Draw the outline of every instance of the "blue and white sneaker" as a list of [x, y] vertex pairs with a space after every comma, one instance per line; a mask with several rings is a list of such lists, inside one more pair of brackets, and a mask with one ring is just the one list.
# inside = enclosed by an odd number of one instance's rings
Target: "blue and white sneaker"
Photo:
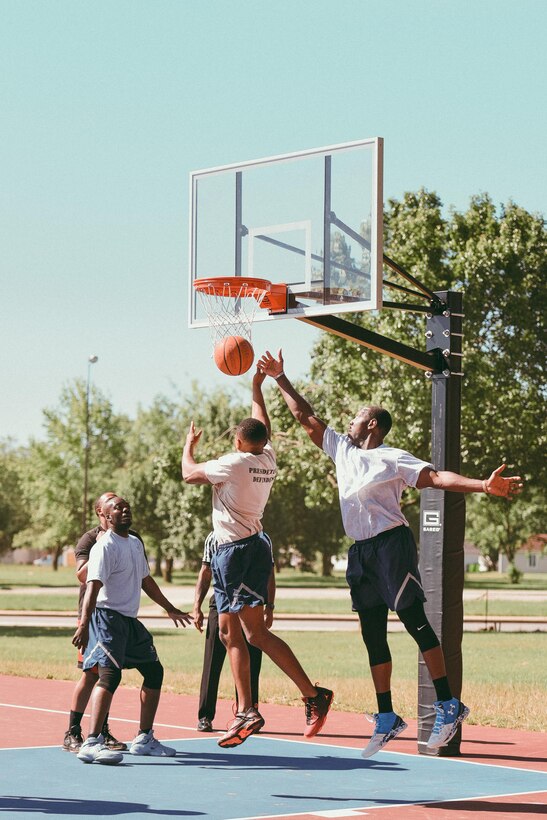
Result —
[[470, 711], [458, 698], [453, 698], [447, 701], [438, 701], [434, 703], [436, 714], [435, 721], [432, 732], [426, 746], [429, 749], [436, 749], [447, 745], [454, 736], [459, 726], [469, 715]]
[[368, 758], [372, 756], [382, 749], [387, 743], [395, 738], [407, 728], [407, 725], [402, 718], [392, 711], [385, 713], [380, 713], [371, 715], [365, 714], [368, 720], [375, 723], [374, 732], [368, 744], [360, 755], [364, 758]]

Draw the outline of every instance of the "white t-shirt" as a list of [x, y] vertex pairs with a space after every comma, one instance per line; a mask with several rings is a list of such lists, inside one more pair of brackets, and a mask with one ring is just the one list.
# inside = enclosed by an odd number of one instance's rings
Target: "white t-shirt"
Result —
[[213, 486], [213, 528], [219, 544], [237, 541], [248, 537], [262, 530], [261, 520], [277, 471], [275, 454], [271, 444], [267, 443], [261, 454], [237, 452], [228, 454], [206, 462], [204, 468], [205, 474]]
[[149, 575], [149, 568], [142, 542], [135, 535], [129, 535], [126, 539], [109, 529], [96, 543], [90, 554], [87, 572], [87, 583], [96, 579], [103, 583], [97, 598], [97, 608], [110, 608], [133, 619], [137, 617], [140, 601], [142, 580]]
[[408, 523], [400, 508], [401, 494], [406, 486], [415, 487], [421, 470], [432, 465], [415, 457], [406, 451], [384, 445], [368, 450], [363, 450], [352, 444], [348, 436], [340, 434], [327, 426], [323, 440], [323, 449], [335, 463], [343, 525], [347, 535], [355, 540], [365, 540], [385, 531]]

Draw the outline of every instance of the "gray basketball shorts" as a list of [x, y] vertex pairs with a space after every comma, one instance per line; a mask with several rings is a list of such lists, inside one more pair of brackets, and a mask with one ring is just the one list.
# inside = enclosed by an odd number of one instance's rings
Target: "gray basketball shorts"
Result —
[[212, 557], [211, 564], [216, 604], [219, 614], [239, 611], [245, 606], [255, 607], [266, 603], [268, 584], [272, 568], [272, 555], [270, 541], [261, 532], [240, 541], [220, 545]]
[[153, 641], [152, 636], [140, 621], [107, 608], [96, 608], [91, 617], [88, 644], [85, 650], [83, 665], [84, 670], [90, 669], [96, 664], [113, 668], [134, 668], [142, 664], [157, 661], [158, 657]]
[[346, 576], [350, 589], [353, 611], [360, 611], [384, 604], [392, 611], [402, 610], [412, 605], [416, 598], [422, 601], [426, 601], [418, 568], [416, 543], [409, 527], [403, 525], [383, 532], [369, 539], [355, 542], [349, 549]]

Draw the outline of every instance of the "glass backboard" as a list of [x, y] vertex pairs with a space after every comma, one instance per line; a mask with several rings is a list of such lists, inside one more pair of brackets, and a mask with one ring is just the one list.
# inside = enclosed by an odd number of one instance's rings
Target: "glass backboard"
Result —
[[373, 138], [192, 172], [190, 176], [189, 299], [191, 328], [209, 323], [192, 285], [197, 278], [230, 276], [255, 277], [288, 285], [287, 313], [270, 314], [267, 310], [257, 310], [255, 321], [291, 317], [302, 317], [381, 308], [382, 288], [383, 139]]

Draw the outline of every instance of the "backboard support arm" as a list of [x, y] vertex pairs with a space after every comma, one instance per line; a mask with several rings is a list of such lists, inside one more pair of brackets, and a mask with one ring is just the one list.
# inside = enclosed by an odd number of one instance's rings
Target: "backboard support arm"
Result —
[[399, 342], [367, 329], [334, 315], [327, 316], [301, 317], [298, 320], [317, 327], [347, 340], [384, 354], [429, 373], [442, 373], [448, 366], [440, 350], [436, 349], [425, 352]]

